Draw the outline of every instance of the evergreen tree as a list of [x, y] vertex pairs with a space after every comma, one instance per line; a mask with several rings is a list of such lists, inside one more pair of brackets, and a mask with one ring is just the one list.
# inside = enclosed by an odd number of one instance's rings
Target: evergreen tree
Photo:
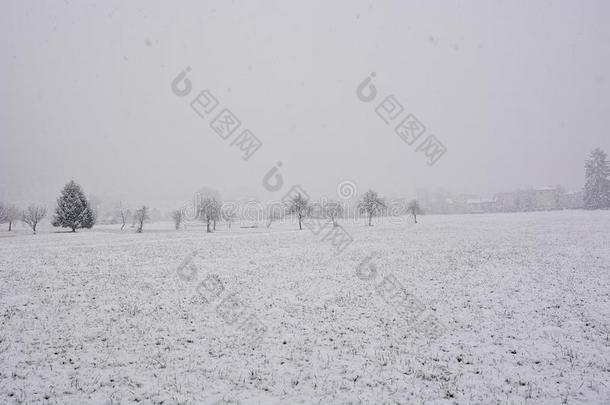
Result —
[[610, 175], [610, 167], [605, 154], [601, 149], [596, 148], [591, 154], [585, 165], [584, 205], [586, 209], [595, 209], [610, 208], [610, 181], [608, 178]]
[[52, 226], [70, 228], [74, 232], [80, 228], [91, 228], [95, 223], [95, 215], [93, 210], [90, 206], [81, 187], [73, 181], [69, 181], [63, 189], [60, 196], [57, 200], [57, 206], [52, 224]]

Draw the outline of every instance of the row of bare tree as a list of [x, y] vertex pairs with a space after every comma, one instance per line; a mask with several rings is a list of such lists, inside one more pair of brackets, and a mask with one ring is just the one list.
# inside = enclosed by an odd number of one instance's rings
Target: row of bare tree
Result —
[[[77, 229], [86, 228], [92, 228], [96, 222], [97, 218], [97, 213], [85, 195], [84, 191], [79, 184], [72, 180], [65, 185], [58, 198], [52, 221], [52, 225], [55, 227], [70, 228], [74, 233]], [[0, 202], [0, 223], [9, 223], [8, 227], [9, 233], [12, 229], [13, 223], [20, 220], [31, 228], [34, 234], [40, 221], [45, 218], [47, 211], [46, 207], [34, 204], [29, 206], [23, 210], [14, 205], [8, 205]], [[134, 212], [134, 223], [138, 224], [137, 232], [142, 232], [144, 222], [149, 219], [149, 212], [148, 207], [143, 206]], [[126, 212], [121, 207], [121, 214], [123, 221], [122, 230], [125, 226]]]
[[[338, 219], [343, 215], [343, 207], [338, 201], [329, 201], [322, 205], [310, 203], [303, 195], [298, 194], [293, 197], [283, 206], [281, 211], [289, 215], [293, 215], [298, 219], [299, 229], [302, 230], [303, 220], [311, 216], [320, 216], [330, 219], [335, 227]], [[206, 226], [206, 232], [216, 231], [216, 223], [221, 220], [227, 222], [229, 229], [237, 213], [229, 207], [223, 207], [218, 194], [209, 192], [205, 194], [197, 193], [194, 204], [194, 218], [203, 222]], [[377, 192], [369, 189], [361, 198], [358, 205], [359, 213], [366, 215], [368, 226], [372, 226], [372, 218], [378, 215], [387, 207], [383, 198], [379, 197]], [[180, 229], [184, 225], [186, 217], [184, 210], [174, 210], [172, 216], [176, 230]], [[417, 217], [422, 211], [419, 204], [416, 200], [411, 200], [406, 211], [413, 216], [415, 223], [417, 223]], [[275, 207], [270, 207], [267, 213], [267, 228], [282, 215]]]
[[[365, 214], [368, 220], [368, 226], [372, 226], [372, 218], [380, 214], [383, 209], [387, 207], [384, 199], [380, 197], [376, 191], [372, 190], [368, 190], [361, 198], [358, 204], [358, 208], [361, 214]], [[314, 209], [307, 199], [300, 194], [298, 194], [290, 200], [288, 205], [289, 209], [287, 213], [296, 215], [299, 223], [299, 229], [302, 229], [302, 220], [311, 215]], [[331, 219], [335, 227], [337, 224], [336, 219], [342, 215], [343, 207], [337, 202], [330, 201], [322, 207], [321, 214], [326, 217]], [[412, 200], [409, 204], [407, 211], [413, 215], [415, 223], [417, 223], [417, 215], [423, 213], [417, 200]]]
[[[12, 231], [14, 224], [20, 220], [31, 228], [33, 233], [36, 234], [37, 226], [47, 215], [47, 208], [43, 206], [34, 204], [30, 205], [25, 209], [21, 209], [14, 205], [8, 205], [0, 202], [0, 224], [8, 223], [8, 232]], [[137, 227], [135, 232], [142, 233], [145, 221], [149, 220], [149, 208], [146, 206], [142, 206], [133, 213], [134, 223]], [[123, 213], [123, 221], [121, 229], [125, 228], [126, 213], [122, 211]]]
[[[82, 212], [89, 214], [89, 209], [83, 192], [77, 184], [70, 182], [65, 187], [59, 199], [53, 224], [55, 226], [69, 227], [74, 231], [80, 227], [92, 227], [95, 222], [95, 215], [83, 215], [89, 220], [84, 222]], [[337, 219], [343, 215], [343, 207], [338, 201], [329, 201], [323, 205], [310, 203], [303, 195], [297, 194], [288, 201], [282, 208], [281, 213], [272, 206], [267, 214], [267, 228], [284, 214], [293, 215], [298, 219], [299, 229], [302, 230], [302, 223], [305, 218], [312, 216], [322, 216], [331, 220], [334, 226], [337, 226]], [[194, 203], [194, 218], [188, 218], [202, 221], [206, 226], [206, 232], [215, 231], [217, 222], [223, 221], [228, 224], [229, 230], [236, 216], [236, 207], [227, 207], [222, 205], [219, 194], [209, 189], [202, 189], [196, 196]], [[20, 220], [29, 226], [35, 235], [37, 224], [47, 215], [47, 208], [37, 205], [31, 205], [22, 210], [13, 205], [6, 205], [0, 202], [0, 223], [8, 223], [8, 230], [12, 231], [13, 223]], [[358, 204], [359, 213], [366, 215], [368, 226], [372, 226], [372, 219], [381, 213], [386, 206], [384, 199], [379, 197], [377, 192], [369, 189], [361, 198]], [[151, 219], [149, 206], [143, 205], [132, 213], [120, 203], [118, 213], [122, 231], [130, 218], [137, 233], [143, 232], [145, 222]], [[173, 211], [172, 217], [176, 229], [183, 227], [186, 219], [186, 212], [182, 209]], [[417, 201], [413, 200], [409, 204], [407, 210], [412, 215], [416, 224], [418, 216], [422, 211]], [[74, 208], [73, 202], [79, 198], [83, 201], [83, 206]]]
[[45, 207], [33, 204], [24, 209], [21, 209], [14, 205], [7, 205], [1, 202], [0, 203], [0, 224], [8, 223], [8, 231], [11, 231], [15, 222], [20, 220], [31, 228], [34, 234], [36, 234], [36, 229], [39, 222], [46, 216], [47, 210]]

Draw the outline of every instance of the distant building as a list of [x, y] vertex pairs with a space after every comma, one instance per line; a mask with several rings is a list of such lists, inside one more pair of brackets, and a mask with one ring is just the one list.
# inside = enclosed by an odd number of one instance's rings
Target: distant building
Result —
[[495, 195], [497, 210], [501, 212], [513, 212], [518, 211], [518, 196], [516, 192], [503, 192]]
[[[520, 190], [510, 193], [502, 193], [503, 201], [503, 207], [502, 211], [537, 211], [552, 210], [560, 208], [559, 206], [557, 197], [558, 193], [555, 188], [545, 187], [540, 187], [538, 188]], [[513, 198], [509, 197], [512, 194]]]
[[436, 214], [488, 213], [493, 212], [507, 212], [542, 211], [562, 209], [577, 209], [583, 207], [583, 191], [566, 193], [560, 185], [555, 187], [539, 187], [524, 189], [520, 189], [510, 192], [501, 192], [496, 194], [491, 198], [482, 198], [476, 195], [468, 194], [453, 195], [449, 193], [436, 193], [432, 198], [429, 193], [423, 197], [417, 196], [427, 213]]
[[558, 209], [559, 207], [557, 199], [557, 191], [555, 188], [545, 187], [540, 188], [536, 188], [530, 191], [533, 193], [534, 210], [551, 210]]
[[560, 197], [559, 203], [561, 208], [568, 209], [582, 209], [584, 206], [584, 196], [583, 191], [578, 191], [576, 192], [571, 192], [563, 194]]
[[494, 199], [468, 199], [466, 202], [468, 209], [469, 213], [488, 213], [497, 211], [497, 201]]
[[511, 192], [496, 193], [495, 197], [498, 211], [503, 212], [530, 211], [536, 211], [553, 210], [563, 208], [561, 199], [564, 194], [560, 188], [544, 187], [539, 187], [528, 189], [522, 189]]

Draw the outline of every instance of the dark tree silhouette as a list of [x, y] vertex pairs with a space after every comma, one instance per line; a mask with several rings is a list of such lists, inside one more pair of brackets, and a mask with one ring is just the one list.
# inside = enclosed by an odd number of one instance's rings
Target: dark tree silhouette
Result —
[[601, 209], [610, 207], [610, 182], [608, 178], [610, 175], [610, 167], [605, 154], [600, 148], [596, 148], [591, 154], [585, 165], [584, 207], [587, 209]]
[[417, 224], [417, 215], [422, 213], [419, 203], [417, 200], [412, 200], [411, 202], [410, 200], [407, 210], [407, 212], [411, 213], [413, 217], [415, 223]]
[[299, 193], [291, 199], [288, 203], [288, 214], [294, 214], [297, 216], [299, 224], [299, 230], [302, 230], [302, 220], [308, 216], [311, 212], [311, 208], [309, 204], [307, 199], [306, 199]]
[[91, 228], [95, 223], [95, 215], [93, 210], [90, 206], [81, 187], [73, 181], [69, 181], [63, 189], [60, 196], [57, 200], [57, 206], [53, 220], [52, 225], [56, 227], [61, 227], [70, 228], [74, 233], [77, 229], [84, 228]]
[[150, 219], [149, 213], [149, 209], [147, 206], [143, 205], [143, 206], [135, 211], [134, 216], [135, 223], [139, 226], [138, 227], [136, 231], [138, 233], [142, 233], [143, 231], [143, 226], [145, 222], [146, 221]]
[[206, 223], [206, 229], [208, 233], [211, 232], [210, 225], [216, 222], [220, 217], [220, 204], [218, 200], [214, 197], [205, 197], [200, 202], [198, 210], [198, 215], [201, 220]]
[[182, 222], [183, 220], [183, 211], [181, 210], [174, 210], [172, 214], [172, 218], [174, 222], [176, 231], [177, 230], [179, 230]]
[[379, 196], [378, 198], [378, 193], [372, 190], [368, 190], [363, 196], [360, 201], [358, 206], [361, 213], [366, 213], [368, 218], [368, 226], [372, 226], [372, 217], [378, 214], [381, 210], [381, 209], [386, 207], [385, 202]]

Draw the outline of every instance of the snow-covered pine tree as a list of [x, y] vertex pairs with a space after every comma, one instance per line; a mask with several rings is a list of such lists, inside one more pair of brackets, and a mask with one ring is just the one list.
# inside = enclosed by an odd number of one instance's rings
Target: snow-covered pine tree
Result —
[[66, 184], [62, 191], [60, 196], [57, 200], [57, 206], [52, 224], [53, 226], [58, 227], [70, 228], [74, 233], [76, 229], [85, 228], [91, 228], [95, 223], [95, 215], [81, 187], [72, 180]]
[[597, 209], [610, 208], [610, 181], [608, 178], [610, 175], [610, 167], [605, 154], [600, 148], [596, 148], [591, 154], [585, 165], [584, 205], [586, 209]]

